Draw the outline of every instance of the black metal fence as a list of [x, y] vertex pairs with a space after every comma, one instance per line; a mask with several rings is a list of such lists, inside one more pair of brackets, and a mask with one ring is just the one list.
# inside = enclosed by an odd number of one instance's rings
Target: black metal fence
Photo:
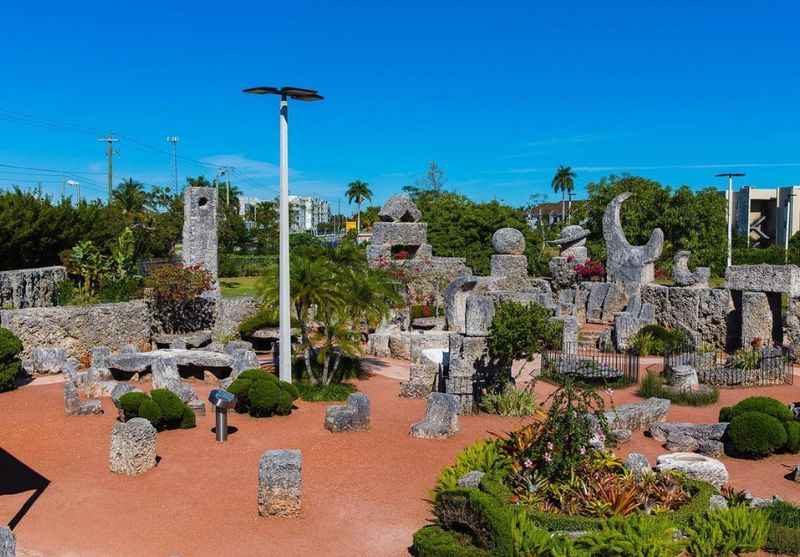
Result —
[[542, 376], [558, 381], [569, 377], [579, 382], [592, 383], [619, 384], [624, 385], [637, 383], [639, 376], [639, 354], [633, 351], [621, 352], [602, 352], [593, 347], [577, 343], [568, 343], [558, 350], [547, 350], [542, 353]]
[[793, 354], [786, 346], [763, 346], [758, 342], [749, 343], [733, 339], [744, 346], [729, 353], [709, 346], [675, 348], [666, 354], [664, 364], [665, 372], [668, 376], [676, 366], [687, 365], [696, 369], [699, 382], [722, 387], [734, 387], [780, 385], [793, 385], [793, 370], [792, 366]]

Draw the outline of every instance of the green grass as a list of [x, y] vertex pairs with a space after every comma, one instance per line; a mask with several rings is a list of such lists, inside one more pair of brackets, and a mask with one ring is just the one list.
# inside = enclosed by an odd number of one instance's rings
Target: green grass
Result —
[[665, 398], [678, 405], [693, 406], [704, 406], [716, 403], [719, 397], [719, 392], [717, 388], [712, 386], [710, 391], [692, 391], [678, 392], [670, 390], [664, 388], [664, 378], [658, 374], [652, 373], [648, 373], [643, 380], [637, 393], [640, 397], [647, 398], [654, 397], [661, 398]]
[[223, 297], [239, 297], [248, 295], [253, 296], [257, 295], [257, 291], [256, 284], [260, 277], [235, 277], [233, 278], [220, 278], [221, 293]]

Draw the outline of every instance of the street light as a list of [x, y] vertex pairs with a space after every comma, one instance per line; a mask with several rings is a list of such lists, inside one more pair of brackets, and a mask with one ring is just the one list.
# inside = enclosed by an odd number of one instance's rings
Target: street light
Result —
[[316, 90], [291, 87], [255, 87], [244, 89], [244, 93], [263, 95], [280, 95], [280, 216], [279, 289], [279, 376], [281, 380], [291, 382], [291, 337], [290, 314], [290, 264], [289, 249], [288, 154], [288, 99], [303, 101], [318, 101], [323, 99]]
[[66, 179], [62, 185], [62, 192], [61, 197], [64, 198], [65, 194], [65, 186], [74, 187], [76, 188], [77, 196], [77, 204], [81, 203], [80, 202], [80, 182], [70, 179]]
[[[732, 213], [733, 207], [733, 178], [746, 176], [744, 173], [732, 173], [721, 173], [714, 175], [717, 177], [728, 177], [728, 203], [727, 212], [728, 230], [727, 263], [727, 267], [732, 266], [732, 225], [733, 217]], [[749, 206], [748, 209], [748, 218], [747, 216], [748, 226], [747, 234], [749, 237]]]

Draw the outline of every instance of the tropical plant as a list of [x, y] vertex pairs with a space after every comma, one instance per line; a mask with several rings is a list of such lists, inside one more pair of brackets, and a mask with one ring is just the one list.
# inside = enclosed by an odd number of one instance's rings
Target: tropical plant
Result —
[[562, 192], [562, 220], [566, 220], [565, 211], [565, 196], [574, 190], [574, 178], [577, 176], [570, 166], [560, 165], [551, 181], [551, 185], [555, 193]]
[[574, 545], [579, 554], [586, 551], [586, 555], [613, 557], [673, 557], [679, 555], [683, 549], [683, 544], [676, 536], [677, 530], [669, 521], [656, 519], [644, 516], [639, 516], [627, 519], [611, 519], [602, 523], [599, 530], [590, 532], [574, 541]]
[[754, 510], [744, 506], [736, 506], [726, 509], [711, 510], [705, 514], [695, 515], [692, 519], [691, 524], [686, 533], [688, 539], [687, 552], [694, 557], [727, 557], [760, 550], [765, 544], [769, 528], [768, 515], [764, 511]]
[[502, 388], [484, 393], [481, 398], [480, 405], [483, 410], [488, 413], [504, 416], [531, 416], [537, 411], [538, 407], [535, 394], [533, 390], [530, 386], [519, 388], [510, 381], [504, 384]]
[[121, 182], [112, 192], [112, 202], [120, 208], [125, 215], [138, 215], [144, 212], [149, 200], [148, 192], [146, 192], [142, 183], [129, 177]]
[[159, 303], [166, 304], [182, 303], [196, 299], [202, 294], [210, 289], [212, 285], [212, 278], [210, 273], [199, 265], [189, 266], [169, 264], [159, 266], [152, 270], [151, 274], [146, 281], [147, 286], [152, 288], [154, 297]]
[[82, 279], [82, 289], [84, 295], [91, 295], [102, 276], [108, 271], [110, 266], [108, 260], [103, 256], [98, 248], [89, 240], [84, 240], [75, 245], [71, 252], [71, 260], [80, 275]]
[[346, 195], [349, 203], [356, 202], [358, 207], [357, 220], [357, 231], [360, 232], [361, 228], [361, 206], [364, 201], [371, 200], [373, 194], [368, 183], [360, 180], [356, 180], [348, 184]]
[[502, 448], [500, 439], [488, 439], [479, 441], [467, 447], [457, 456], [454, 464], [442, 470], [437, 480], [434, 490], [434, 495], [449, 489], [455, 489], [459, 478], [472, 471], [478, 471], [498, 479], [503, 477], [511, 470], [511, 460]]

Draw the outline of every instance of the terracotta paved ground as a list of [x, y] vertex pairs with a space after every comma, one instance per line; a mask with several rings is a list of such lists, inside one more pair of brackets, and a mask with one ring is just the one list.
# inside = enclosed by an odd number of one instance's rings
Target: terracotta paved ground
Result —
[[[143, 476], [131, 478], [112, 475], [107, 468], [110, 430], [116, 415], [112, 403], [104, 399], [105, 416], [68, 418], [63, 415], [61, 384], [32, 386], [0, 395], [0, 446], [52, 482], [15, 529], [20, 547], [30, 556], [218, 556], [223, 539], [224, 555], [404, 556], [413, 532], [426, 523], [429, 513], [425, 499], [440, 469], [451, 462], [460, 449], [491, 431], [501, 432], [516, 428], [523, 420], [490, 416], [461, 417], [462, 433], [447, 441], [418, 440], [408, 437], [408, 427], [423, 415], [425, 402], [397, 398], [398, 380], [376, 375], [358, 385], [370, 397], [373, 408], [373, 426], [370, 432], [333, 435], [322, 429], [325, 403], [301, 403], [291, 416], [258, 420], [233, 414], [230, 424], [238, 428], [226, 444], [217, 444], [212, 435], [213, 415], [199, 417], [197, 429], [161, 433], [158, 440], [159, 466]], [[259, 519], [256, 509], [257, 465], [261, 453], [272, 448], [301, 448], [304, 456], [304, 513], [300, 519]], [[758, 462], [723, 458], [731, 473], [733, 484], [763, 497], [775, 494], [800, 503], [800, 486], [783, 478], [800, 456], [779, 455]], [[788, 401], [800, 400], [800, 380], [797, 386], [723, 391], [722, 402], [729, 405], [756, 392]], [[718, 408], [672, 408], [669, 420], [715, 422]], [[663, 452], [658, 443], [637, 432], [620, 452], [640, 451], [652, 458]], [[0, 496], [0, 523], [9, 521], [28, 498], [29, 494]], [[401, 377], [408, 364], [394, 362], [379, 372]], [[631, 388], [615, 393], [616, 404], [637, 400]], [[543, 399], [554, 388], [540, 381], [535, 388]], [[197, 391], [205, 398], [211, 387], [196, 383]]]

